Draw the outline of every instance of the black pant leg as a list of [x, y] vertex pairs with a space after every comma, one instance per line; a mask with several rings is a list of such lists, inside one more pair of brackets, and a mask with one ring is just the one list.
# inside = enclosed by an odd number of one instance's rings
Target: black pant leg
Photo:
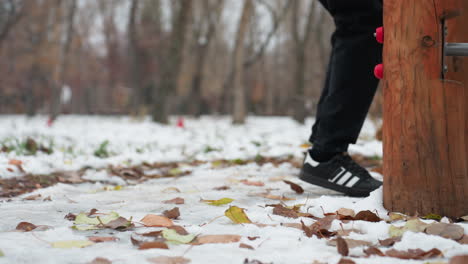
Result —
[[381, 26], [382, 22], [382, 6], [380, 0], [321, 0], [332, 15], [335, 21], [336, 29], [332, 37], [332, 51], [325, 84], [318, 106], [316, 119], [310, 140], [317, 148], [327, 151], [340, 152], [347, 151], [348, 145], [356, 142], [376, 91], [378, 81], [372, 74], [374, 66], [381, 62], [382, 45], [376, 42], [373, 33], [376, 27]]

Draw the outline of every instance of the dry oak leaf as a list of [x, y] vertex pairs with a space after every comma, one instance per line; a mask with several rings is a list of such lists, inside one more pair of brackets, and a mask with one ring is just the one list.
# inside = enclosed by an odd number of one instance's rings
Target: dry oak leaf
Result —
[[194, 244], [198, 245], [207, 244], [218, 244], [231, 243], [235, 243], [240, 241], [242, 237], [239, 235], [231, 235], [227, 234], [229, 235], [209, 235], [201, 236], [197, 237], [194, 243]]
[[385, 256], [385, 255], [382, 251], [375, 247], [370, 247], [368, 248], [363, 250], [364, 253], [368, 256], [374, 255], [381, 256]]
[[140, 244], [138, 249], [140, 250], [153, 249], [169, 249], [166, 243], [158, 241], [154, 241], [152, 242], [144, 242]]
[[460, 256], [456, 256], [451, 258], [449, 264], [464, 264], [468, 263], [468, 255], [462, 255]]
[[105, 258], [98, 257], [96, 258], [90, 262], [88, 263], [91, 264], [111, 264], [113, 263], [109, 260]]
[[291, 209], [287, 208], [280, 204], [276, 204], [278, 205], [274, 205], [273, 214], [282, 216], [296, 219], [297, 218], [299, 217], [298, 213], [293, 209]]
[[174, 209], [164, 211], [163, 214], [164, 216], [170, 219], [176, 219], [180, 216], [180, 212], [178, 207], [177, 207], [173, 208]]
[[383, 220], [374, 213], [368, 210], [365, 211], [362, 211], [356, 214], [356, 215], [354, 218], [354, 220], [359, 220], [371, 222], [379, 222]]
[[347, 242], [340, 236], [338, 236], [336, 240], [337, 246], [337, 250], [340, 255], [344, 256], [348, 256], [349, 254], [349, 248]]
[[161, 201], [165, 204], [184, 204], [185, 202], [185, 200], [184, 199], [180, 197], [176, 197], [176, 198], [169, 200]]
[[91, 236], [87, 238], [89, 239], [89, 240], [96, 243], [106, 242], [110, 242], [117, 241], [120, 239], [116, 237], [101, 237], [95, 236]]
[[190, 260], [182, 257], [174, 257], [161, 256], [157, 257], [148, 259], [149, 262], [156, 264], [186, 264], [190, 263]]
[[356, 264], [353, 260], [344, 258], [343, 258], [336, 264]]
[[109, 228], [119, 230], [124, 230], [129, 229], [134, 227], [134, 224], [129, 220], [123, 217], [119, 217], [116, 219], [111, 221], [104, 225], [105, 228]]
[[253, 247], [249, 245], [244, 243], [240, 243], [239, 248], [243, 248], [253, 250], [255, 249]]
[[428, 251], [424, 251], [420, 249], [410, 249], [406, 251], [401, 251], [393, 249], [388, 250], [385, 252], [386, 256], [391, 257], [403, 259], [414, 259], [419, 260], [437, 257], [442, 257], [443, 255], [441, 251], [435, 248], [432, 249]]
[[[371, 246], [372, 244], [371, 242], [362, 240], [358, 240], [346, 238], [344, 238], [344, 239], [348, 246], [348, 248], [352, 248], [364, 246]], [[327, 245], [333, 246], [337, 246], [337, 239], [333, 239], [329, 241], [328, 240]]]
[[389, 247], [393, 246], [396, 242], [400, 242], [402, 238], [401, 236], [396, 236], [398, 237], [393, 237], [383, 240], [379, 240], [380, 245], [384, 247]]
[[288, 184], [291, 188], [293, 190], [298, 194], [302, 194], [304, 193], [304, 189], [299, 185], [290, 181], [286, 180], [283, 180], [284, 183]]
[[173, 224], [172, 220], [166, 217], [162, 216], [155, 215], [151, 214], [149, 214], [140, 220], [141, 224], [142, 223], [147, 227], [168, 227], [173, 225]]
[[27, 222], [20, 222], [16, 227], [15, 229], [19, 231], [28, 232], [33, 230], [37, 228], [37, 226], [31, 223]]
[[464, 228], [460, 226], [455, 224], [437, 223], [433, 223], [426, 228], [425, 232], [428, 234], [440, 236], [448, 239], [459, 240], [463, 238], [464, 234]]
[[263, 182], [259, 181], [250, 181], [245, 179], [243, 180], [239, 181], [245, 185], [252, 186], [263, 187], [265, 184]]

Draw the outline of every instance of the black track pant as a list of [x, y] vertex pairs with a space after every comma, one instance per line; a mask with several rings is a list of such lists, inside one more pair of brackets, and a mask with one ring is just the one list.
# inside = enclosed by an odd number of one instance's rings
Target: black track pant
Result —
[[336, 25], [336, 30], [332, 37], [332, 51], [324, 87], [318, 105], [316, 122], [313, 127], [310, 142], [314, 144], [314, 148], [329, 152], [345, 152], [350, 144], [355, 144], [358, 137], [378, 86], [378, 81], [373, 74], [373, 68], [382, 61], [382, 45], [376, 42], [373, 33], [377, 27], [382, 26], [382, 0], [319, 0], [333, 17]]

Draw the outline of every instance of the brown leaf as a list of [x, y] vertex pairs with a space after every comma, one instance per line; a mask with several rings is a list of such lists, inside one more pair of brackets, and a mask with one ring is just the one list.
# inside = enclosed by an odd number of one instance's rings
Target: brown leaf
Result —
[[176, 219], [180, 216], [180, 212], [178, 207], [176, 207], [170, 210], [167, 210], [163, 212], [163, 215], [170, 219]]
[[269, 192], [266, 192], [262, 193], [257, 193], [252, 195], [252, 196], [256, 196], [265, 198], [269, 199], [274, 200], [286, 201], [295, 200], [295, 198], [289, 198], [284, 196], [280, 196], [271, 194]]
[[109, 260], [105, 258], [98, 257], [93, 260], [94, 261], [89, 262], [89, 264], [111, 264], [113, 263]]
[[307, 237], [312, 237], [313, 233], [314, 234], [313, 230], [305, 225], [301, 219], [301, 228], [305, 233]]
[[140, 250], [153, 249], [169, 249], [166, 243], [157, 241], [153, 241], [155, 242], [144, 242], [140, 244], [138, 249]]
[[[348, 246], [348, 248], [352, 248], [364, 246], [370, 246], [373, 244], [370, 242], [362, 240], [358, 240], [346, 238], [344, 238], [344, 239]], [[333, 246], [337, 246], [337, 239], [334, 239], [327, 242], [327, 245]]]
[[344, 258], [343, 258], [336, 264], [356, 264], [353, 260]]
[[464, 264], [468, 263], [468, 255], [459, 255], [461, 256], [456, 256], [451, 258], [449, 264]]
[[198, 245], [205, 244], [211, 244], [230, 243], [234, 243], [239, 242], [242, 237], [239, 235], [204, 235], [206, 236], [201, 236], [197, 237], [194, 243], [194, 244]]
[[338, 253], [342, 255], [343, 256], [348, 256], [349, 252], [349, 250], [347, 242], [340, 236], [338, 236], [336, 240], [337, 244], [337, 249]]
[[254, 260], [250, 260], [246, 258], [243, 263], [244, 264], [266, 264], [268, 263], [264, 263], [258, 260], [252, 259]]
[[23, 200], [37, 200], [43, 196], [41, 194], [37, 194], [35, 195], [31, 195], [24, 198]]
[[94, 208], [90, 210], [91, 211], [87, 213], [87, 216], [92, 216], [96, 214], [97, 214], [98, 211], [99, 210]]
[[174, 257], [161, 256], [157, 257], [148, 259], [149, 262], [156, 264], [186, 264], [190, 263], [190, 260], [182, 257]]
[[386, 254], [386, 256], [403, 259], [414, 259], [419, 260], [437, 257], [442, 257], [443, 255], [441, 251], [435, 248], [428, 251], [424, 251], [420, 249], [410, 249], [406, 251], [401, 251], [393, 249], [387, 250], [385, 254]]
[[221, 186], [219, 187], [213, 188], [213, 190], [217, 190], [220, 191], [224, 190], [228, 190], [231, 188], [228, 186]]
[[75, 221], [76, 217], [76, 215], [72, 213], [69, 213], [63, 218], [66, 219], [70, 221]]
[[129, 220], [123, 217], [118, 217], [120, 218], [115, 219], [104, 225], [107, 229], [108, 228], [119, 230], [123, 230], [127, 229], [135, 227], [134, 226]]
[[255, 240], [261, 237], [258, 236], [252, 237], [248, 236], [250, 237], [246, 237], [251, 241]]
[[101, 237], [95, 236], [91, 236], [87, 238], [89, 239], [87, 240], [89, 240], [96, 243], [106, 242], [110, 242], [117, 241], [120, 239], [116, 237]]
[[374, 213], [368, 210], [366, 211], [362, 211], [357, 214], [354, 218], [354, 220], [359, 220], [371, 222], [379, 222], [383, 220]]
[[20, 166], [24, 163], [20, 160], [13, 159], [9, 160], [8, 164], [10, 165], [19, 166]]
[[336, 213], [338, 215], [340, 215], [344, 217], [345, 216], [353, 217], [354, 219], [355, 215], [355, 211], [351, 209], [344, 208], [340, 208]]
[[370, 247], [368, 248], [363, 250], [363, 251], [367, 256], [376, 255], [381, 256], [385, 256], [385, 255], [382, 251], [375, 247]]
[[401, 237], [399, 235], [398, 237], [394, 237], [383, 240], [379, 240], [380, 245], [384, 247], [389, 247], [393, 246], [396, 242], [400, 242], [401, 241]]
[[252, 250], [254, 250], [254, 248], [253, 247], [249, 245], [244, 243], [240, 243], [239, 248], [244, 248]]
[[152, 237], [156, 238], [158, 237], [162, 237], [162, 231], [152, 231], [154, 232], [149, 232], [141, 234], [137, 234], [139, 235], [147, 237]]
[[31, 223], [27, 222], [21, 222], [16, 226], [16, 230], [20, 231], [27, 232], [31, 231], [37, 228], [37, 226]]
[[427, 227], [425, 231], [427, 234], [440, 236], [448, 239], [459, 240], [463, 238], [464, 234], [464, 228], [460, 226], [455, 224], [437, 223], [433, 223]]
[[263, 187], [265, 184], [263, 182], [259, 181], [251, 181], [244, 179], [245, 180], [241, 180], [240, 182], [246, 185], [251, 186]]
[[173, 225], [172, 219], [167, 218], [167, 217], [149, 214], [140, 220], [146, 227], [168, 227]]
[[290, 181], [286, 180], [283, 180], [283, 182], [289, 185], [290, 185], [291, 189], [295, 191], [297, 194], [301, 194], [304, 193], [304, 189], [299, 185]]
[[180, 197], [176, 197], [176, 198], [169, 200], [161, 201], [165, 204], [184, 204], [185, 202], [185, 200], [184, 199]]
[[297, 218], [299, 217], [297, 212], [295, 210], [287, 208], [280, 204], [276, 204], [278, 205], [275, 205], [273, 210], [273, 214], [282, 216], [292, 218]]
[[176, 231], [179, 235], [186, 235], [190, 234], [181, 226], [176, 225], [168, 227], [168, 229], [172, 229]]
[[464, 235], [462, 239], [458, 240], [457, 242], [461, 244], [468, 244], [468, 236], [466, 235]]

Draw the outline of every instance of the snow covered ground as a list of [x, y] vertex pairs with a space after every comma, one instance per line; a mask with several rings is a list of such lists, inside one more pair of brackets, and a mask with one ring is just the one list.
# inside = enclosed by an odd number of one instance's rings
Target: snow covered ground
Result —
[[[426, 220], [390, 219], [382, 205], [382, 192], [378, 189], [367, 198], [349, 198], [332, 191], [306, 184], [297, 179], [298, 170], [291, 162], [237, 165], [221, 165], [217, 160], [253, 159], [259, 155], [266, 157], [281, 157], [292, 156], [300, 160], [308, 136], [312, 119], [304, 127], [286, 118], [271, 118], [251, 117], [245, 126], [232, 126], [227, 118], [206, 117], [199, 120], [186, 119], [185, 128], [157, 125], [147, 121], [137, 121], [126, 118], [68, 116], [60, 118], [52, 128], [47, 128], [45, 118], [28, 119], [17, 116], [0, 117], [0, 141], [12, 148], [0, 154], [1, 178], [9, 178], [27, 173], [38, 174], [62, 170], [76, 170], [89, 166], [83, 178], [93, 181], [76, 184], [59, 184], [9, 199], [0, 199], [0, 263], [92, 263], [154, 263], [328, 263], [388, 264], [401, 263], [447, 263], [452, 256], [468, 254], [467, 239], [453, 238], [468, 233], [468, 224], [464, 222], [450, 225], [450, 238], [429, 234], [422, 227], [436, 221]], [[187, 167], [189, 175], [154, 179], [132, 185], [103, 169], [110, 165], [128, 166], [133, 164], [190, 160], [208, 161]], [[147, 215], [161, 215], [177, 206], [181, 214], [171, 224], [182, 226], [188, 233], [175, 243], [165, 236], [164, 244], [168, 249], [156, 248], [139, 251], [140, 242], [150, 240], [163, 241], [157, 232], [151, 238], [138, 235], [160, 230], [169, 230], [164, 227], [148, 227]], [[84, 227], [72, 216], [87, 212], [94, 208], [98, 210], [91, 218], [97, 215], [104, 218], [114, 212], [132, 222], [136, 227], [120, 231], [100, 226], [95, 230], [75, 230], [72, 226]], [[381, 155], [381, 144], [374, 139], [375, 129], [373, 122], [367, 122], [359, 143], [351, 151], [372, 157]], [[365, 254], [363, 250], [375, 245], [384, 254], [393, 249], [408, 257], [408, 249], [421, 249], [424, 253], [436, 247], [440, 252], [427, 259], [406, 260], [399, 258]], [[344, 238], [349, 249], [348, 257], [343, 257], [343, 246], [338, 247], [332, 244], [336, 234], [307, 236], [301, 221], [311, 229], [318, 223], [327, 232], [336, 232]], [[385, 247], [378, 241], [388, 239], [400, 225], [413, 224], [392, 247]], [[224, 214], [237, 207], [242, 208], [252, 223], [237, 224]], [[358, 219], [357, 212], [368, 210], [381, 219], [343, 220], [334, 219], [345, 216]], [[32, 155], [24, 145], [29, 137], [44, 149]], [[299, 184], [304, 189], [304, 193], [294, 191], [284, 180]], [[293, 217], [277, 212], [273, 205], [282, 204]], [[28, 226], [16, 227], [21, 221], [36, 225], [29, 232]], [[217, 200], [229, 197], [218, 205], [210, 205], [207, 200]], [[23, 173], [11, 160], [22, 161]], [[91, 243], [103, 237], [114, 240], [100, 243]], [[181, 241], [195, 234], [197, 239]], [[161, 256], [180, 257], [176, 259], [162, 259]], [[205, 238], [209, 235], [231, 235]], [[157, 225], [170, 226], [159, 221]], [[336, 213], [327, 216], [323, 213]], [[162, 244], [150, 244], [158, 247]]]

